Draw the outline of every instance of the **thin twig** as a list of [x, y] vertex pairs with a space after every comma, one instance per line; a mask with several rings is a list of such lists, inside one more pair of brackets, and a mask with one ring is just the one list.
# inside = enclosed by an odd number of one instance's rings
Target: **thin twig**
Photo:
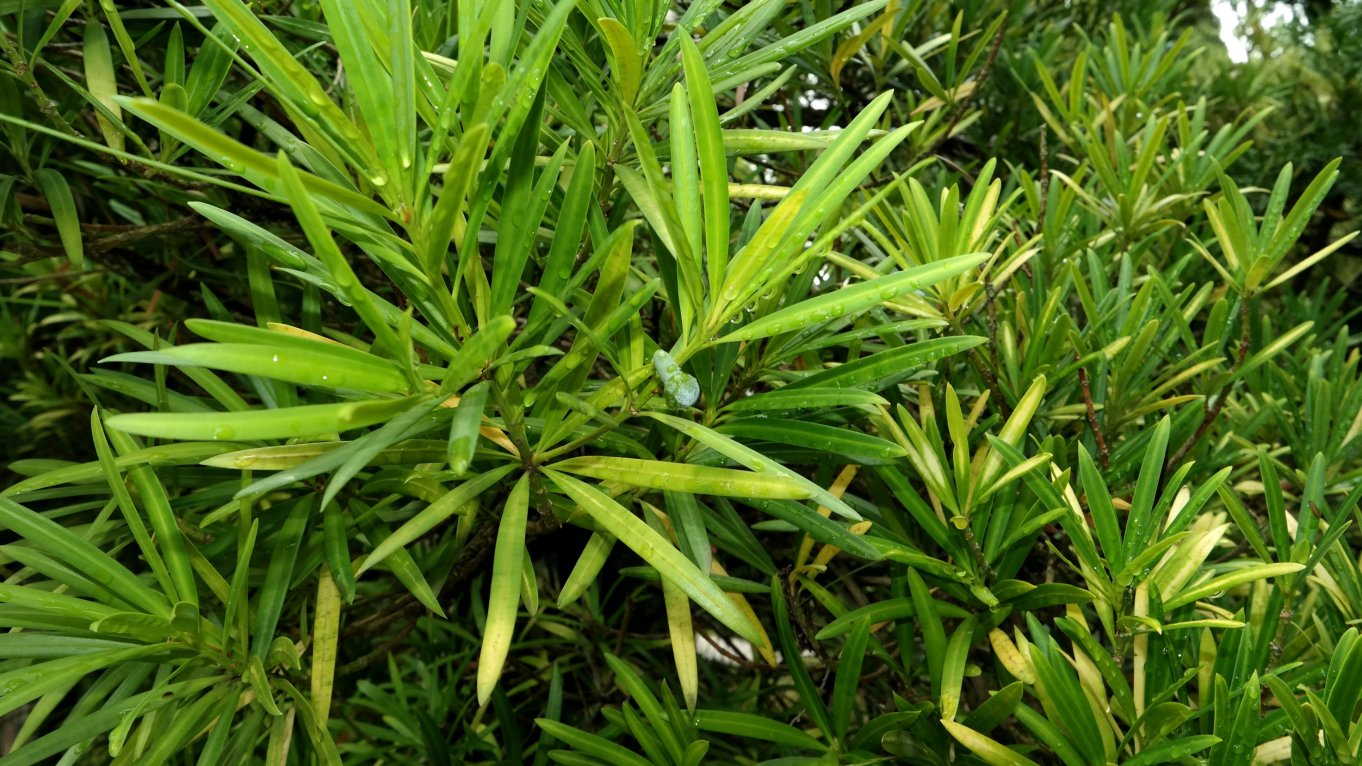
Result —
[[1040, 137], [1040, 175], [1039, 180], [1041, 188], [1037, 217], [1037, 224], [1042, 234], [1045, 227], [1045, 220], [1050, 180], [1048, 166], [1048, 125], [1042, 122]]
[[975, 87], [958, 102], [946, 129], [928, 154], [935, 154], [945, 142], [949, 140], [954, 130], [974, 96], [981, 91], [988, 80], [1002, 45], [1008, 25], [1004, 22], [1000, 25], [995, 37], [989, 56], [976, 81]]
[[1230, 392], [1233, 382], [1233, 374], [1245, 360], [1250, 349], [1249, 303], [1251, 298], [1246, 295], [1241, 304], [1240, 313], [1242, 334], [1236, 358], [1229, 371], [1231, 379], [1217, 395], [1216, 401], [1210, 407], [1192, 438], [1184, 443], [1167, 462], [1164, 469], [1165, 473], [1178, 465], [1191, 449], [1206, 433], [1217, 418]]
[[[1085, 367], [1080, 364], [1078, 371], [1082, 397], [1085, 404], [1088, 423], [1095, 439], [1101, 464], [1103, 469], [1109, 468], [1109, 452], [1102, 428], [1098, 420], [1090, 389], [1089, 379]], [[1077, 350], [1074, 351], [1075, 357], [1081, 360]]]
[[416, 618], [410, 618], [394, 637], [355, 660], [340, 666], [334, 674], [339, 678], [365, 669], [379, 660], [384, 658], [406, 640], [417, 624]]

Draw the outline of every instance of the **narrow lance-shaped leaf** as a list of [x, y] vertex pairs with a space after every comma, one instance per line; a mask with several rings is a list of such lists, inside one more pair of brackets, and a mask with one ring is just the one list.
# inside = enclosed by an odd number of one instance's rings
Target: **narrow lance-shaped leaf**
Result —
[[[682, 588], [669, 579], [660, 578], [672, 647], [673, 658], [682, 695], [688, 711], [694, 712], [698, 697], [698, 664], [696, 650], [696, 635], [693, 625], [689, 599]], [[653, 530], [664, 537], [671, 537], [658, 512], [650, 508], [644, 513], [644, 519]], [[612, 660], [612, 667], [617, 662]], [[673, 526], [677, 523], [672, 519]]]
[[118, 596], [154, 615], [169, 617], [170, 610], [165, 598], [153, 590], [129, 570], [85, 539], [52, 520], [7, 498], [0, 498], [0, 525], [17, 534], [34, 547], [89, 576], [94, 582], [108, 588]]
[[898, 296], [951, 278], [971, 269], [991, 257], [986, 253], [959, 256], [918, 266], [911, 269], [835, 290], [781, 309], [722, 336], [720, 342], [752, 340], [801, 329], [809, 325], [824, 322], [866, 310]]
[[513, 637], [516, 615], [520, 602], [522, 561], [525, 555], [524, 541], [528, 510], [528, 476], [523, 474], [508, 496], [499, 524], [495, 549], [487, 615], [478, 664], [477, 681], [477, 693], [479, 705], [486, 705], [501, 674]]
[[947, 645], [942, 667], [942, 679], [939, 697], [941, 714], [943, 721], [954, 721], [958, 710], [968, 651], [973, 638], [975, 619], [972, 617], [962, 622], [956, 629]]
[[1125, 553], [1119, 523], [1107, 487], [1090, 455], [1081, 444], [1078, 448], [1079, 472], [1083, 488], [1094, 523], [1098, 539], [1107, 558], [1110, 572], [1120, 572], [1125, 565]]
[[421, 536], [440, 523], [461, 510], [464, 506], [517, 468], [518, 464], [508, 464], [479, 475], [459, 485], [403, 524], [373, 550], [360, 567], [358, 574], [362, 574]]
[[655, 532], [643, 521], [597, 489], [564, 474], [549, 470], [547, 474], [557, 486], [582, 507], [594, 521], [640, 556], [663, 576], [680, 586], [695, 603], [737, 634], [756, 645], [765, 645], [760, 631], [716, 585], [678, 550]]
[[700, 167], [702, 198], [704, 206], [705, 251], [708, 277], [710, 286], [718, 286], [724, 283], [728, 261], [731, 214], [728, 193], [728, 171], [716, 105], [708, 73], [698, 49], [687, 35], [680, 35], [679, 39]]
[[834, 736], [834, 726], [820, 692], [809, 673], [794, 634], [783, 583], [780, 577], [773, 575], [771, 582], [771, 598], [773, 610], [773, 618], [781, 651], [789, 674], [811, 720], [830, 742]]
[[35, 664], [0, 673], [0, 715], [6, 715], [28, 703], [56, 689], [68, 688], [85, 676], [108, 667], [140, 660], [168, 650], [170, 645], [152, 644], [63, 658]]
[[1264, 579], [1295, 573], [1305, 568], [1303, 564], [1292, 562], [1284, 562], [1251, 567], [1222, 575], [1199, 585], [1186, 589], [1164, 602], [1165, 610], [1172, 610], [1237, 586]]
[[551, 465], [553, 469], [584, 476], [662, 490], [734, 497], [784, 499], [805, 499], [813, 494], [805, 485], [780, 476], [704, 466], [629, 458], [587, 456], [568, 459]]
[[328, 482], [321, 502], [324, 506], [329, 504], [350, 481], [380, 453], [408, 435], [420, 432], [423, 421], [428, 422], [430, 413], [439, 406], [439, 398], [431, 397], [417, 403], [376, 429], [365, 434], [351, 443], [351, 452], [337, 468]]
[[34, 177], [54, 219], [62, 245], [72, 265], [78, 269], [83, 266], [84, 254], [82, 237], [74, 199], [65, 177], [57, 170], [47, 168], [35, 171]]
[[1036, 762], [1023, 756], [992, 739], [976, 731], [953, 721], [944, 719], [940, 722], [954, 738], [990, 766], [1040, 766]]
[[315, 612], [311, 672], [311, 698], [315, 716], [320, 725], [325, 726], [328, 719], [334, 685], [334, 676], [341, 607], [341, 594], [327, 566], [323, 566], [319, 575]]
[[858, 521], [862, 518], [854, 509], [822, 487], [797, 474], [784, 466], [729, 438], [697, 423], [661, 413], [649, 412], [649, 416], [697, 440], [759, 473], [776, 475], [792, 481], [808, 490], [810, 497], [817, 499], [819, 503], [842, 516]]
[[687, 241], [689, 251], [699, 267], [703, 269], [704, 248], [703, 215], [694, 130], [691, 114], [684, 87], [678, 83], [673, 88], [670, 99], [670, 140], [671, 154], [669, 164], [674, 201], [681, 232]]
[[[150, 99], [120, 97], [116, 100], [123, 108], [165, 131], [210, 158], [262, 188], [273, 193], [280, 193], [280, 172], [277, 162], [268, 155], [251, 148], [233, 138], [178, 110]], [[301, 186], [309, 192], [371, 216], [379, 217], [387, 215], [388, 211], [368, 197], [354, 190], [309, 173], [299, 173]], [[284, 192], [288, 197], [293, 198], [293, 192]]]
[[264, 583], [253, 601], [256, 611], [256, 618], [252, 630], [251, 650], [254, 657], [262, 660], [266, 657], [288, 594], [299, 549], [307, 529], [310, 516], [315, 506], [315, 495], [305, 495], [301, 499], [295, 500], [284, 517], [283, 524], [275, 534], [274, 543]]
[[482, 418], [489, 392], [489, 383], [484, 381], [467, 390], [462, 396], [451, 420], [447, 449], [447, 458], [451, 472], [460, 477], [466, 474], [473, 457], [479, 436]]
[[574, 602], [592, 584], [604, 565], [616, 541], [614, 537], [605, 532], [597, 531], [592, 534], [565, 582], [557, 600], [558, 609], [562, 609]]
[[641, 79], [642, 65], [635, 47], [633, 37], [625, 26], [613, 18], [601, 17], [597, 22], [610, 51], [612, 63], [612, 73], [618, 84], [621, 98], [626, 105], [632, 105], [638, 92]]
[[838, 665], [834, 682], [832, 711], [834, 731], [838, 739], [845, 739], [847, 735], [852, 713], [860, 696], [860, 676], [869, 638], [870, 625], [863, 620], [853, 628], [843, 646]]
[[335, 242], [316, 205], [304, 186], [303, 179], [284, 152], [280, 151], [277, 156], [276, 170], [282, 182], [282, 188], [308, 240], [328, 271], [337, 288], [346, 298], [375, 337], [378, 346], [387, 350], [392, 357], [399, 360], [406, 359], [408, 348], [403, 346], [370, 292], [360, 281]]
[[387, 420], [415, 404], [415, 398], [396, 399], [301, 406], [288, 408], [225, 413], [144, 413], [115, 415], [108, 418], [106, 424], [111, 429], [128, 433], [171, 439], [212, 441], [217, 440], [249, 441], [311, 437], [360, 428]]
[[303, 385], [377, 392], [404, 393], [409, 390], [409, 381], [402, 371], [390, 362], [372, 356], [346, 353], [338, 349], [334, 352], [320, 343], [313, 344], [316, 348], [270, 346], [239, 343], [208, 343], [182, 345], [155, 351], [133, 352], [114, 355], [101, 360], [105, 363], [122, 362], [159, 364], [184, 367], [202, 367], [286, 381]]
[[[121, 116], [121, 110], [114, 97], [117, 93], [116, 73], [113, 66], [111, 50], [103, 24], [93, 22], [85, 24], [84, 35], [83, 60], [87, 84], [90, 94], [116, 118]], [[106, 143], [114, 149], [122, 149], [124, 145], [124, 136], [121, 130], [102, 114], [97, 114], [96, 119]]]
[[[175, 589], [174, 600], [197, 605], [197, 580], [186, 549], [186, 541], [178, 525], [178, 519], [172, 508], [164, 486], [150, 467], [144, 465], [133, 468], [129, 473], [133, 485], [140, 497], [142, 508], [146, 514], [156, 535], [156, 543], [163, 554], [166, 567]], [[133, 451], [137, 445], [129, 435], [117, 432], [109, 434], [109, 439], [118, 453], [126, 454]], [[109, 476], [110, 481], [117, 480], [115, 476]], [[111, 417], [106, 423], [116, 419]]]

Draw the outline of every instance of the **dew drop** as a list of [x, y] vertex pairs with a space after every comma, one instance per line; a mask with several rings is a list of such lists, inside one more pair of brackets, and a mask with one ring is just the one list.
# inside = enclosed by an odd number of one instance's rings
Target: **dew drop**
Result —
[[235, 432], [233, 428], [226, 426], [217, 426], [213, 432], [213, 440], [229, 440], [235, 437]]

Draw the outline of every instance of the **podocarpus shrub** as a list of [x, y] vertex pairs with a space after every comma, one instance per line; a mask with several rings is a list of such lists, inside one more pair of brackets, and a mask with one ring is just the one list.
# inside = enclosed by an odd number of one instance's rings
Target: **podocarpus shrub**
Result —
[[[1361, 496], [1362, 384], [1349, 310], [1328, 280], [1327, 257], [1353, 240], [1314, 216], [1344, 167], [1236, 185], [1233, 166], [1271, 115], [1258, 109], [1221, 125], [1201, 92], [1192, 19], [1139, 8], [1127, 19], [1078, 3], [1069, 19], [1042, 4], [697, 2], [271, 3], [207, 0], [203, 6], [0, 5], [10, 66], [0, 79], [12, 175], [0, 177], [7, 221], [26, 210], [5, 257], [24, 270], [4, 302], [34, 404], [65, 385], [63, 417], [17, 427], [34, 433], [88, 414], [90, 454], [81, 460], [23, 459], [0, 502], [0, 711], [12, 725], [0, 764], [62, 762], [803, 763], [1354, 763], [1359, 757], [1361, 579], [1352, 522]], [[164, 257], [167, 307], [136, 283]], [[52, 323], [67, 328], [44, 354], [34, 346]], [[81, 291], [125, 297], [100, 310]]]

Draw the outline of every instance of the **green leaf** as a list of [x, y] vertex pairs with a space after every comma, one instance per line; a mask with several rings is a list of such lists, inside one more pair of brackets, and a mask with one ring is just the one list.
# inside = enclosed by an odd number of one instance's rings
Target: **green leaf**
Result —
[[993, 694], [986, 700], [975, 706], [964, 720], [962, 724], [977, 732], [985, 734], [1012, 716], [1013, 712], [1022, 699], [1025, 686], [1023, 681], [1016, 681]]
[[[825, 640], [847, 632], [860, 620], [864, 618], [872, 624], [901, 620], [918, 615], [913, 600], [905, 598], [895, 598], [876, 602], [853, 610], [836, 618], [823, 627], [814, 637], [818, 640]], [[968, 613], [956, 606], [947, 602], [938, 602], [931, 617], [935, 619], [937, 613], [954, 618], [968, 617]]]
[[106, 420], [107, 427], [118, 431], [152, 437], [185, 440], [220, 440], [251, 441], [315, 437], [325, 434], [352, 430], [388, 420], [415, 404], [414, 397], [382, 400], [299, 406], [269, 410], [223, 413], [147, 413], [115, 415]]
[[1199, 585], [1182, 590], [1175, 596], [1164, 601], [1164, 608], [1169, 611], [1235, 587], [1260, 580], [1296, 573], [1304, 569], [1304, 564], [1292, 562], [1256, 565], [1216, 577]]
[[835, 678], [832, 700], [832, 711], [834, 732], [839, 740], [844, 740], [847, 735], [852, 713], [861, 694], [860, 684], [861, 670], [869, 638], [870, 623], [863, 620], [855, 625], [849, 634], [840, 655]]
[[[398, 109], [411, 109], [415, 94], [396, 92], [395, 81], [404, 79], [401, 72], [395, 70], [390, 78], [384, 70], [384, 63], [370, 42], [361, 13], [362, 4], [330, 0], [320, 0], [326, 23], [346, 72], [350, 91], [358, 105], [368, 129], [368, 135], [376, 154], [395, 170], [411, 167], [413, 134], [403, 136], [397, 128]], [[362, 168], [375, 175], [370, 181], [376, 186], [385, 186], [389, 180], [378, 165]], [[413, 45], [411, 40], [385, 40], [394, 56], [400, 47]], [[402, 15], [404, 10], [396, 7], [388, 9], [392, 15]], [[407, 71], [404, 83], [409, 86], [411, 73]]]
[[445, 392], [453, 392], [482, 375], [492, 361], [496, 359], [504, 349], [507, 340], [516, 327], [515, 319], [508, 315], [498, 315], [487, 320], [481, 328], [471, 337], [466, 340], [451, 359], [440, 389]]
[[93, 582], [106, 588], [115, 596], [138, 606], [153, 615], [168, 617], [171, 611], [167, 600], [148, 586], [129, 570], [85, 539], [59, 524], [7, 498], [0, 498], [0, 525], [19, 536], [38, 549], [89, 576]]
[[60, 172], [52, 169], [42, 169], [34, 172], [33, 177], [49, 207], [57, 228], [62, 245], [73, 267], [79, 269], [83, 267], [84, 255], [82, 235], [73, 196], [66, 179]]
[[[186, 549], [187, 544], [164, 486], [150, 467], [139, 466], [132, 469], [129, 475], [140, 498], [142, 507], [156, 535], [156, 543], [163, 555], [173, 592], [168, 591], [167, 596], [173, 601], [182, 601], [198, 604], [196, 578]], [[138, 446], [131, 437], [121, 433], [111, 433], [109, 437], [117, 453], [127, 454]], [[125, 519], [137, 514], [129, 500], [125, 509]], [[108, 475], [109, 482], [117, 481], [116, 475]]]
[[601, 737], [549, 719], [538, 718], [535, 723], [548, 734], [584, 753], [616, 766], [651, 766], [648, 761], [625, 748]]
[[709, 285], [717, 286], [724, 283], [728, 261], [730, 242], [731, 212], [728, 195], [728, 168], [712, 85], [701, 55], [687, 35], [679, 35], [679, 41], [700, 167], [700, 175], [704, 215], [705, 249]]
[[600, 526], [635, 552], [662, 575], [682, 588], [695, 603], [737, 634], [758, 646], [764, 645], [761, 632], [737, 606], [703, 573], [678, 550], [654, 531], [643, 521], [597, 489], [564, 474], [547, 469], [546, 474]]
[[801, 329], [812, 324], [825, 322], [861, 312], [902, 295], [962, 274], [989, 259], [991, 255], [986, 252], [959, 256], [918, 266], [907, 270], [834, 290], [781, 309], [722, 336], [720, 342], [752, 340]]
[[406, 393], [410, 387], [408, 379], [397, 366], [384, 360], [337, 346], [334, 351], [323, 343], [311, 343], [313, 348], [276, 346], [234, 343], [210, 343], [176, 346], [157, 351], [134, 352], [119, 354], [103, 359], [103, 363], [124, 362], [162, 364], [180, 367], [202, 367], [263, 377], [309, 386], [350, 389], [371, 392]]
[[473, 458], [480, 434], [482, 420], [489, 392], [489, 382], [483, 381], [464, 392], [451, 420], [446, 456], [452, 473], [460, 477], [466, 474]]
[[1208, 735], [1197, 735], [1166, 741], [1142, 750], [1135, 756], [1123, 762], [1124, 766], [1151, 766], [1179, 762], [1182, 758], [1201, 751], [1221, 741], [1219, 737]]
[[564, 584], [557, 600], [558, 609], [563, 609], [577, 600], [594, 581], [610, 554], [616, 541], [614, 537], [604, 532], [597, 531], [592, 534]]
[[772, 617], [776, 630], [780, 649], [786, 667], [808, 717], [830, 742], [834, 737], [834, 727], [828, 711], [822, 699], [820, 691], [809, 673], [794, 635], [783, 583], [779, 576], [773, 576], [771, 582]]
[[[84, 32], [83, 61], [85, 69], [85, 79], [90, 95], [117, 119], [122, 112], [114, 98], [117, 94], [117, 85], [111, 50], [103, 24], [93, 22], [85, 24]], [[101, 113], [97, 113], [96, 118], [105, 142], [112, 148], [121, 150], [124, 146], [124, 133], [112, 121]]]
[[[396, 547], [385, 555], [384, 564], [393, 574], [420, 603], [436, 615], [444, 616], [444, 612], [439, 603], [438, 598], [412, 555], [402, 547]], [[391, 536], [385, 524], [375, 516], [366, 514], [365, 506], [357, 501], [352, 501], [352, 505], [358, 508], [356, 522], [377, 551], [382, 548]]]
[[872, 391], [880, 391], [911, 376], [921, 366], [973, 348], [986, 342], [988, 338], [964, 335], [929, 339], [874, 354], [797, 379], [786, 386], [786, 390], [796, 390], [808, 388], [860, 388]]
[[[246, 145], [186, 114], [151, 99], [118, 97], [117, 101], [125, 109], [171, 135], [263, 189], [296, 202], [294, 192], [289, 192], [282, 186], [279, 167], [275, 159]], [[387, 210], [359, 192], [309, 173], [299, 173], [299, 185], [305, 192], [373, 216], [381, 217], [388, 214]]]
[[626, 105], [632, 105], [638, 93], [642, 75], [642, 65], [632, 36], [624, 25], [612, 18], [602, 17], [597, 20], [602, 34], [609, 47], [612, 63], [612, 74], [618, 83], [621, 96]]
[[330, 232], [308, 190], [304, 177], [294, 167], [285, 152], [279, 151], [274, 169], [281, 180], [283, 192], [308, 240], [325, 266], [337, 288], [375, 336], [377, 345], [399, 360], [408, 358], [409, 344], [401, 344], [391, 326], [368, 289], [362, 285], [349, 263], [333, 240]]
[[872, 392], [855, 389], [841, 389], [837, 388], [817, 389], [802, 388], [790, 389], [783, 388], [740, 398], [725, 406], [727, 412], [823, 410], [849, 406], [881, 406], [889, 403], [886, 399]]
[[274, 537], [274, 545], [263, 584], [253, 601], [256, 611], [256, 616], [252, 631], [252, 655], [263, 661], [267, 655], [275, 634], [275, 630], [289, 592], [299, 548], [307, 530], [309, 518], [315, 506], [315, 495], [306, 495], [293, 502]]
[[902, 446], [890, 441], [849, 429], [802, 421], [765, 417], [755, 417], [730, 421], [718, 427], [717, 432], [752, 440], [764, 440], [834, 454], [851, 462], [880, 462], [906, 456], [907, 452]]
[[791, 501], [753, 499], [748, 497], [747, 503], [809, 535], [814, 540], [866, 560], [875, 561], [883, 558], [881, 551], [864, 536], [853, 533], [844, 526], [809, 508], [804, 504]]
[[528, 475], [522, 475], [509, 494], [499, 523], [495, 549], [486, 623], [478, 662], [477, 691], [479, 706], [486, 705], [501, 674], [514, 634], [515, 620], [520, 601], [522, 561], [525, 557], [525, 534], [528, 510]]
[[799, 475], [775, 461], [770, 459], [722, 434], [694, 422], [657, 412], [646, 412], [647, 415], [689, 436], [758, 473], [769, 474], [790, 480], [807, 489], [812, 497], [822, 505], [847, 518], [859, 521], [861, 517], [848, 505], [822, 487]]
[[1119, 522], [1106, 485], [1092, 458], [1083, 446], [1079, 444], [1078, 451], [1079, 473], [1100, 544], [1109, 564], [1109, 571], [1115, 573], [1120, 572], [1125, 565], [1125, 552]]
[[588, 456], [568, 459], [550, 465], [552, 469], [598, 479], [669, 491], [734, 497], [782, 499], [801, 499], [810, 497], [812, 493], [803, 485], [783, 477], [735, 470], [649, 460], [613, 457]]
[[745, 739], [753, 739], [805, 750], [823, 751], [826, 747], [816, 739], [794, 727], [761, 715], [723, 710], [700, 709], [695, 712], [695, 723], [697, 728], [702, 731], [733, 735]]
[[990, 766], [1040, 766], [1035, 762], [1004, 746], [996, 741], [961, 724], [943, 719], [941, 723], [956, 741], [958, 741]]
[[111, 666], [145, 659], [167, 651], [171, 647], [161, 644], [153, 644], [56, 659], [0, 673], [0, 715], [6, 715], [55, 689], [67, 688], [85, 676]]
[[451, 516], [461, 511], [465, 505], [480, 496], [483, 492], [518, 468], [518, 464], [507, 464], [478, 475], [456, 487], [407, 521], [381, 543], [377, 544], [359, 568], [357, 575], [367, 571], [383, 561], [395, 552], [405, 547]]
[[965, 620], [958, 626], [948, 642], [942, 663], [942, 678], [939, 697], [939, 707], [943, 721], [954, 721], [959, 707], [960, 697], [969, 648], [972, 642], [976, 619], [972, 617]]

